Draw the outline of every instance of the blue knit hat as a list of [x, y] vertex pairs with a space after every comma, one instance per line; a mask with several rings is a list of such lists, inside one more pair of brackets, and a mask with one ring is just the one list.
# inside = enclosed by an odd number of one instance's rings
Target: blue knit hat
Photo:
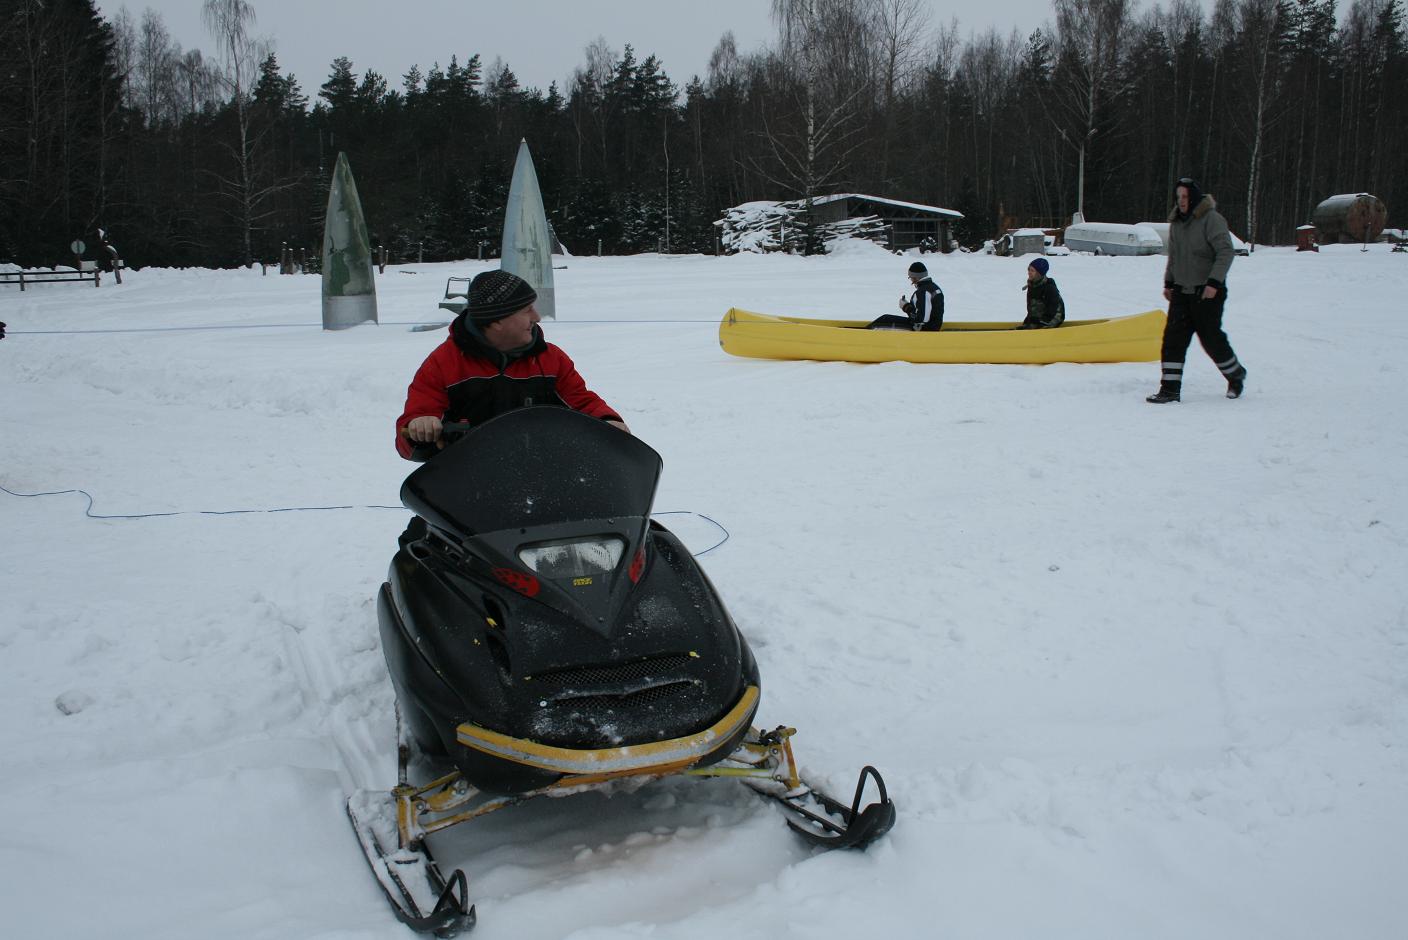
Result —
[[1040, 276], [1046, 276], [1049, 269], [1049, 262], [1043, 257], [1039, 257], [1029, 264], [1029, 267], [1036, 270]]

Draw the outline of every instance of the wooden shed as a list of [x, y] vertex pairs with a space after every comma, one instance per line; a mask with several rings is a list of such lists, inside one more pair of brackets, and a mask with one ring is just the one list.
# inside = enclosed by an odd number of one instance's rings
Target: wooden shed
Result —
[[994, 242], [994, 253], [1000, 256], [1010, 256], [1017, 257], [1028, 253], [1041, 255], [1045, 254], [1047, 231], [1039, 228], [1020, 228], [1010, 230]]
[[1321, 244], [1348, 243], [1360, 244], [1375, 241], [1386, 226], [1387, 212], [1384, 202], [1377, 197], [1367, 193], [1333, 195], [1320, 203], [1313, 212], [1312, 219], [1317, 231], [1317, 241]]
[[889, 229], [889, 248], [899, 250], [930, 245], [943, 252], [951, 251], [954, 246], [951, 230], [954, 223], [962, 219], [964, 214], [951, 209], [912, 203], [870, 195], [849, 193], [816, 197], [813, 201], [813, 213], [818, 222], [836, 222], [851, 218], [874, 216], [882, 220]]

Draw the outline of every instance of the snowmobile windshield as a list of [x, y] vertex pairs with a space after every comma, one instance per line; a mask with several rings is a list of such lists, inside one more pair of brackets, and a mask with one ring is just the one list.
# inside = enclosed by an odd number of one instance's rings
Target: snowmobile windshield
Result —
[[467, 536], [512, 529], [529, 529], [557, 523], [648, 516], [663, 463], [658, 453], [638, 439], [601, 421], [563, 407], [537, 407], [514, 410], [478, 426], [413, 472], [401, 487], [401, 502], [432, 525]]

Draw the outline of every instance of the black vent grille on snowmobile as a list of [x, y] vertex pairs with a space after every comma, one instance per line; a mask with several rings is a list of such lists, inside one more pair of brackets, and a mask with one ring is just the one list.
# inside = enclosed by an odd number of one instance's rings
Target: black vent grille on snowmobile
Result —
[[717, 710], [701, 660], [686, 652], [621, 663], [589, 665], [542, 672], [533, 676], [525, 687], [536, 700], [530, 736], [544, 744], [577, 748], [597, 748], [677, 737], [707, 727]]
[[677, 676], [680, 670], [686, 669], [692, 663], [689, 654], [674, 654], [628, 663], [572, 667], [540, 673], [530, 677], [529, 681], [549, 683], [561, 687], [574, 687], [583, 688], [611, 684], [627, 683], [658, 677], [663, 678]]
[[620, 695], [600, 695], [566, 696], [556, 699], [556, 704], [573, 708], [592, 710], [596, 709], [633, 708], [657, 705], [672, 700], [676, 695], [697, 687], [699, 683], [687, 680], [680, 680]]

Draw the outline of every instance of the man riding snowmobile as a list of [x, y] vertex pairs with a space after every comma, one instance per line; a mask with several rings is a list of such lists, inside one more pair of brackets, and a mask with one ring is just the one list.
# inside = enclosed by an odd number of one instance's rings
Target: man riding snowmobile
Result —
[[[649, 515], [663, 461], [653, 448], [607, 425], [601, 408], [540, 407], [537, 395], [470, 425], [443, 422], [414, 440], [435, 456], [406, 478], [401, 501], [416, 514], [377, 598], [381, 639], [398, 705], [398, 785], [390, 791], [359, 791], [348, 800], [348, 812], [367, 858], [398, 917], [415, 928], [448, 935], [474, 924], [463, 872], [443, 876], [425, 844], [429, 835], [532, 797], [608, 787], [618, 780], [682, 775], [734, 777], [789, 812], [788, 824], [806, 839], [825, 846], [864, 846], [890, 829], [896, 814], [877, 770], [865, 767], [849, 804], [829, 797], [801, 779], [791, 750], [792, 727], [763, 731], [752, 725], [762, 695], [757, 663], [713, 586], [683, 544]], [[408, 780], [413, 750], [452, 766], [425, 785]], [[863, 792], [873, 779], [880, 801], [862, 806]]]

